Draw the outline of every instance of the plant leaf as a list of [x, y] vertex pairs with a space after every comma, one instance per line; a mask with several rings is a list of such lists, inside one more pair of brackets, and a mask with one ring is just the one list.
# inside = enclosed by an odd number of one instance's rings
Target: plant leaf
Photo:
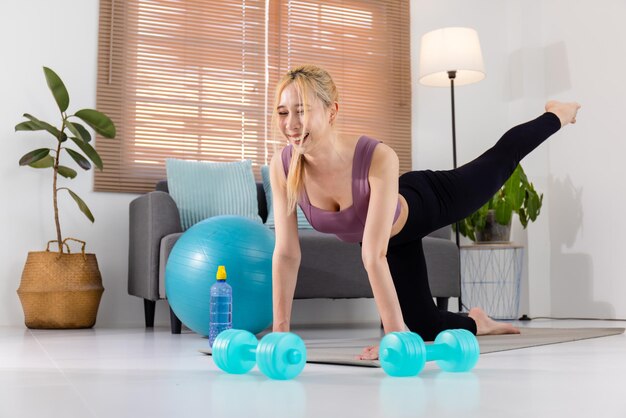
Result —
[[47, 83], [47, 84], [55, 99], [61, 112], [65, 112], [69, 105], [69, 95], [66, 88], [64, 84], [58, 75], [52, 70], [44, 66], [44, 71]]
[[485, 229], [488, 213], [495, 206], [496, 206], [501, 199], [498, 198], [500, 192], [498, 192], [481, 207], [473, 213], [464, 219], [461, 223], [460, 232], [471, 240], [476, 242], [476, 232], [479, 232]]
[[29, 165], [42, 159], [49, 155], [49, 148], [41, 148], [32, 151], [26, 154], [20, 159], [19, 164], [20, 166]]
[[59, 174], [66, 178], [68, 178], [72, 179], [76, 177], [78, 173], [74, 170], [68, 167], [59, 165], [57, 169]]
[[46, 122], [42, 121], [31, 115], [27, 113], [23, 114], [23, 116], [30, 120], [33, 124], [38, 126], [42, 129], [47, 131], [57, 138], [57, 139], [61, 138], [61, 143], [67, 139], [67, 135], [52, 125]]
[[79, 166], [85, 170], [89, 170], [91, 168], [91, 164], [90, 163], [84, 156], [77, 152], [71, 149], [67, 148], [65, 148], [65, 149], [72, 158]]
[[78, 138], [71, 137], [72, 140], [87, 156], [100, 170], [103, 170], [103, 163], [99, 155], [95, 149], [89, 144], [79, 140]]
[[528, 224], [528, 216], [527, 216], [524, 208], [520, 208], [518, 215], [520, 221], [523, 227], [525, 230]]
[[528, 184], [528, 180], [526, 175], [521, 165], [522, 164], [518, 165], [520, 172], [520, 179], [523, 184], [526, 185]]
[[458, 223], [453, 223], [452, 226], [453, 231], [456, 232], [456, 227], [458, 224], [459, 233], [464, 236], [468, 238], [468, 232], [467, 223], [465, 219], [460, 221]]
[[[86, 142], [90, 142], [83, 136], [84, 131], [88, 133], [83, 126], [79, 124], [66, 121], [66, 126], [70, 131], [73, 135], [82, 141]], [[81, 126], [82, 129], [78, 129], [78, 126]], [[90, 141], [90, 137], [89, 135], [89, 139]]]
[[505, 183], [504, 187], [505, 193], [505, 198], [511, 205], [514, 211], [518, 211], [522, 204], [522, 200], [520, 194], [521, 185], [520, 184], [520, 166], [518, 165], [512, 174], [509, 178]]
[[459, 223], [459, 232], [463, 235], [472, 240], [475, 241], [475, 234], [474, 227], [471, 222], [469, 217], [467, 217]]
[[512, 218], [513, 208], [511, 204], [508, 200], [501, 200], [498, 204], [495, 209], [495, 218], [498, 223], [502, 225], [508, 225]]
[[33, 131], [44, 130], [45, 128], [31, 121], [26, 121], [20, 123], [15, 126], [15, 131]]
[[475, 230], [473, 229], [468, 229], [468, 238], [475, 242], [476, 241]]
[[114, 138], [116, 134], [115, 126], [109, 117], [105, 115], [105, 114], [93, 109], [83, 109], [76, 112], [75, 116], [81, 119], [90, 126], [98, 133], [103, 136], [107, 138]]
[[92, 223], [95, 221], [95, 220], [91, 212], [88, 207], [82, 199], [72, 191], [70, 190], [71, 189], [65, 188], [70, 194], [77, 204], [79, 208]]
[[526, 203], [527, 213], [530, 220], [534, 222], [538, 216], [540, 211], [541, 203], [541, 199], [533, 188], [528, 191], [528, 198]]
[[92, 138], [90, 133], [82, 124], [74, 122], [73, 125], [81, 134], [82, 135], [82, 139], [86, 142], [90, 142]]
[[519, 202], [519, 206], [513, 209], [517, 212], [518, 212], [525, 206], [526, 194], [524, 187], [525, 186], [520, 186], [518, 190], [517, 197], [516, 197]]
[[90, 133], [82, 124], [75, 122], [71, 122], [67, 121], [66, 123], [70, 124], [77, 130], [80, 135], [76, 135], [77, 137], [81, 139], [85, 142], [90, 142], [92, 138]]
[[29, 164], [30, 167], [36, 168], [40, 169], [53, 167], [55, 162], [53, 157], [49, 155], [39, 160]]

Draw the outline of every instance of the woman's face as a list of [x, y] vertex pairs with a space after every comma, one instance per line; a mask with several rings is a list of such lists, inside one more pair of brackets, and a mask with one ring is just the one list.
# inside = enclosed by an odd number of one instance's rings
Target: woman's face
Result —
[[294, 146], [299, 152], [303, 153], [316, 143], [316, 139], [322, 138], [327, 133], [331, 126], [330, 121], [330, 111], [325, 108], [321, 100], [314, 96], [309, 98], [308, 103], [306, 127], [304, 119], [304, 109], [302, 101], [295, 83], [290, 83], [282, 91], [277, 109], [279, 129], [288, 142]]

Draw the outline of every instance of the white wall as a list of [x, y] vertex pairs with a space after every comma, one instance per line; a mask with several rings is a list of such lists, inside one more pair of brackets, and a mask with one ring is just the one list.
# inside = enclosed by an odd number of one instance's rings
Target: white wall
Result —
[[[626, 15], [626, 4], [619, 0], [606, 0], [601, 8], [590, 3], [560, 0], [537, 2], [485, 0], [475, 1], [411, 1], [414, 112], [414, 168], [450, 169], [451, 163], [450, 101], [447, 89], [423, 87], [417, 83], [417, 59], [421, 34], [443, 26], [474, 26], [480, 36], [488, 77], [480, 83], [457, 88], [457, 134], [459, 163], [469, 161], [495, 142], [507, 128], [541, 114], [545, 98], [576, 99], [584, 104], [578, 125], [558, 133], [524, 161], [524, 167], [536, 186], [545, 194], [542, 217], [526, 231], [514, 230], [514, 239], [528, 246], [528, 264], [523, 296], [523, 311], [535, 315], [553, 314], [577, 316], [626, 317], [625, 284], [621, 279], [620, 238], [626, 227], [619, 217], [626, 202], [620, 192], [621, 156], [624, 146], [617, 128], [625, 88], [619, 81], [625, 59], [619, 48], [626, 38], [626, 29], [617, 29], [620, 16]], [[27, 252], [42, 249], [46, 241], [54, 238], [50, 178], [39, 171], [18, 167], [17, 160], [29, 149], [50, 144], [38, 135], [12, 132], [25, 111], [50, 121], [58, 117], [40, 68], [45, 64], [61, 74], [71, 94], [70, 110], [95, 106], [98, 1], [4, 0], [0, 23], [2, 66], [0, 70], [0, 135], [6, 150], [0, 156], [0, 185], [4, 191], [0, 227], [6, 237], [0, 244], [0, 265], [4, 266], [0, 283], [0, 325], [18, 325], [24, 322], [16, 291]], [[77, 179], [67, 182], [89, 204], [97, 220], [92, 226], [67, 198], [61, 204], [61, 219], [64, 235], [87, 240], [89, 251], [97, 253], [105, 289], [98, 317], [98, 326], [143, 324], [142, 302], [126, 293], [128, 204], [136, 195], [92, 192], [92, 173], [80, 173]], [[311, 317], [327, 321], [371, 321], [377, 318], [372, 300], [348, 301], [295, 301], [294, 322], [309, 322]], [[157, 323], [168, 324], [166, 303], [157, 304]]]
[[[60, 117], [56, 105], [47, 87], [42, 69], [44, 65], [52, 68], [62, 77], [70, 94], [70, 112], [86, 107], [95, 107], [98, 16], [98, 1], [57, 0], [52, 2], [41, 0], [3, 0], [0, 18], [0, 54], [2, 61], [0, 72], [0, 135], [5, 150], [0, 155], [0, 187], [3, 191], [0, 229], [5, 237], [0, 244], [0, 263], [3, 267], [0, 283], [0, 325], [23, 325], [23, 314], [16, 292], [28, 251], [43, 251], [46, 241], [56, 238], [52, 207], [52, 179], [50, 173], [17, 166], [19, 158], [30, 149], [54, 145], [51, 139], [40, 133], [14, 133], [13, 128], [22, 118], [22, 113], [29, 113], [59, 126]], [[126, 293], [128, 233], [128, 204], [134, 195], [92, 192], [93, 172], [81, 172], [74, 180], [62, 180], [63, 184], [71, 188], [87, 202], [97, 220], [93, 225], [83, 216], [69, 196], [62, 196], [60, 203], [60, 218], [63, 235], [87, 241], [87, 250], [97, 255], [105, 289], [100, 307], [97, 325], [141, 323], [143, 316], [142, 302]], [[165, 322], [167, 311], [162, 308], [161, 318]]]
[[625, 85], [621, 82], [621, 69], [626, 66], [624, 50], [626, 31], [622, 21], [626, 13], [626, 2], [618, 0], [605, 1], [596, 3], [555, 0], [542, 3], [541, 13], [544, 51], [546, 57], [545, 94], [557, 98], [577, 98], [583, 105], [578, 124], [558, 141], [551, 142], [549, 148], [550, 177], [549, 182], [549, 228], [551, 260], [550, 271], [550, 301], [553, 315], [626, 318], [626, 282], [623, 278], [626, 223], [623, 218], [626, 208], [626, 198], [623, 192], [623, 179], [626, 173], [623, 157], [626, 153], [623, 130]]

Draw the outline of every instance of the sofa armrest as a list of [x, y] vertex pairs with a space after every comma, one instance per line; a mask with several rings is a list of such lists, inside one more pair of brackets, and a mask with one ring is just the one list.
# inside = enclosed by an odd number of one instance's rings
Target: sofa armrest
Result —
[[161, 240], [164, 236], [182, 231], [179, 214], [176, 204], [168, 193], [158, 191], [154, 191], [141, 196], [135, 199], [130, 203], [129, 238], [128, 294], [155, 301], [159, 299], [159, 251]]
[[447, 226], [442, 227], [430, 233], [428, 236], [431, 237], [446, 239], [451, 240], [452, 236], [452, 229], [451, 225], [447, 225]]
[[162, 299], [166, 299], [165, 282], [165, 274], [167, 262], [170, 254], [174, 246], [183, 233], [181, 232], [165, 235], [161, 240], [159, 252], [159, 297]]
[[448, 239], [428, 236], [423, 239], [423, 246], [426, 262], [429, 279], [429, 284], [431, 291], [433, 297], [459, 297], [461, 293], [460, 284], [460, 261], [458, 248], [454, 242]]

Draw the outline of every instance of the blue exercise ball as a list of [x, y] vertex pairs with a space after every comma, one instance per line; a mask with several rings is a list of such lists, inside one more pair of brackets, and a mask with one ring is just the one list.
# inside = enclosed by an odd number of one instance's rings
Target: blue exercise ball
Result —
[[256, 334], [272, 324], [272, 258], [275, 242], [274, 233], [262, 224], [241, 216], [226, 215], [209, 218], [194, 225], [182, 234], [172, 249], [166, 265], [165, 280], [166, 296], [171, 308], [184, 325], [203, 336], [209, 336], [210, 288], [216, 281], [216, 273], [219, 265], [225, 265], [227, 274], [227, 283], [233, 288], [233, 328], [246, 330]]

